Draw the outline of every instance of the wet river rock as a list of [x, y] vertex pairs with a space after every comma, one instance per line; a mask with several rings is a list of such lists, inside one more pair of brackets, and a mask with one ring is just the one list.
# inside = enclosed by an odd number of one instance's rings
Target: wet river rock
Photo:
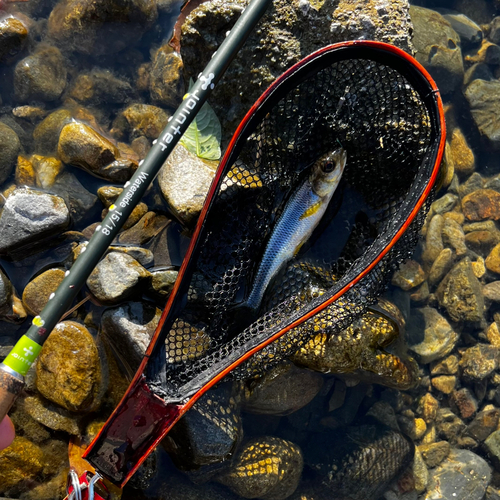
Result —
[[487, 219], [492, 220], [496, 220], [500, 219], [500, 193], [491, 189], [481, 189], [466, 195], [462, 200], [462, 207], [465, 217], [470, 221], [479, 221]]
[[26, 45], [28, 33], [28, 29], [19, 19], [9, 16], [5, 17], [0, 14], [0, 63], [9, 62], [14, 59], [16, 55], [22, 51]]
[[36, 368], [36, 385], [38, 390], [44, 397], [68, 410], [84, 412], [97, 409], [100, 405], [107, 386], [107, 381], [101, 365], [105, 360], [101, 360], [98, 348], [92, 336], [84, 326], [73, 321], [65, 321], [58, 323], [45, 343], [39, 356]]
[[160, 134], [167, 124], [169, 116], [162, 108], [155, 106], [144, 104], [132, 104], [123, 111], [114, 122], [113, 129], [118, 129], [121, 135], [127, 134], [131, 140], [143, 136], [152, 140], [157, 139]]
[[108, 309], [103, 313], [101, 321], [103, 335], [115, 348], [118, 352], [119, 357], [123, 359], [130, 367], [133, 373], [137, 370], [156, 328], [161, 315], [161, 310], [146, 302], [128, 302], [128, 303], [118, 307]]
[[2, 154], [0, 156], [0, 184], [3, 184], [10, 175], [15, 167], [17, 156], [21, 148], [21, 144], [18, 136], [13, 129], [1, 122], [0, 123], [0, 150]]
[[7, 199], [0, 215], [0, 254], [7, 254], [27, 245], [38, 243], [43, 239], [65, 230], [70, 221], [68, 208], [62, 198], [27, 188], [18, 188], [13, 191]]
[[482, 500], [491, 479], [491, 470], [487, 462], [476, 454], [468, 450], [462, 449], [452, 449], [448, 457], [438, 466], [430, 471], [430, 481], [427, 493], [423, 498], [425, 500], [452, 500], [460, 498], [471, 500]]
[[98, 177], [114, 182], [122, 183], [130, 179], [137, 167], [137, 163], [133, 160], [123, 157], [118, 148], [110, 141], [87, 125], [77, 122], [72, 122], [63, 127], [59, 138], [58, 149], [58, 153], [63, 162], [80, 167], [92, 174]]
[[460, 42], [460, 38], [447, 20], [440, 14], [432, 10], [416, 6], [410, 6], [410, 13], [414, 28], [414, 41], [416, 52], [416, 58], [432, 75], [440, 89], [445, 94], [452, 93], [461, 86], [463, 80], [464, 72]]
[[38, 315], [48, 302], [50, 295], [54, 292], [65, 277], [65, 269], [59, 268], [54, 268], [46, 271], [34, 278], [24, 289], [22, 298], [25, 309], [30, 315], [34, 316]]
[[33, 132], [34, 146], [37, 153], [41, 155], [53, 155], [57, 150], [57, 146], [60, 133], [65, 124], [67, 124], [72, 118], [72, 113], [66, 109], [59, 109], [59, 110], [52, 112], [37, 125]]
[[298, 446], [288, 441], [275, 437], [263, 436], [247, 441], [236, 458], [236, 463], [232, 470], [216, 479], [227, 486], [234, 492], [244, 498], [258, 498], [264, 500], [284, 500], [294, 492], [299, 482], [303, 467], [303, 459], [301, 450]]
[[215, 173], [216, 166], [215, 162], [208, 162], [187, 151], [184, 146], [178, 145], [162, 167], [158, 177], [159, 185], [163, 195], [169, 207], [180, 222], [189, 227], [194, 226], [203, 205]]
[[469, 323], [479, 323], [483, 320], [484, 310], [484, 300], [480, 284], [473, 271], [470, 259], [466, 257], [453, 267], [451, 271], [447, 274], [438, 287], [436, 293], [440, 305], [446, 309], [451, 319], [456, 322], [463, 321]]
[[206, 478], [213, 476], [215, 472], [228, 468], [242, 437], [242, 425], [240, 415], [240, 409], [239, 384], [229, 382], [220, 385], [204, 394], [173, 428], [168, 435], [163, 444], [176, 466], [182, 470], [191, 472], [194, 476]]
[[14, 89], [17, 100], [21, 102], [29, 102], [39, 100], [45, 102], [57, 101], [65, 89], [67, 81], [67, 73], [64, 58], [59, 50], [55, 47], [42, 47], [33, 54], [22, 60], [17, 64], [14, 74]]
[[306, 405], [317, 395], [323, 384], [322, 376], [311, 371], [298, 368], [290, 363], [284, 363], [267, 372], [261, 378], [247, 383], [243, 407], [245, 411], [258, 414], [281, 415], [286, 415], [294, 412]]
[[155, 2], [151, 1], [129, 0], [124, 1], [116, 0], [111, 0], [104, 3], [94, 0], [71, 0], [67, 1], [61, 1], [55, 6], [50, 15], [48, 25], [49, 35], [59, 43], [61, 47], [85, 54], [99, 55], [116, 53], [138, 42], [144, 33], [148, 31], [156, 20], [158, 15]]
[[87, 284], [91, 292], [101, 303], [111, 305], [121, 302], [125, 300], [145, 287], [151, 278], [150, 273], [133, 258], [130, 256], [121, 252], [109, 252], [98, 264], [94, 269], [87, 280]]

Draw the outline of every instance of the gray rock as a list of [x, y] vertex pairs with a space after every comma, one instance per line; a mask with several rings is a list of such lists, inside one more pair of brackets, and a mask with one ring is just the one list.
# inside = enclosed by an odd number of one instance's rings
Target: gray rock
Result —
[[452, 193], [448, 193], [443, 196], [432, 203], [431, 207], [431, 211], [435, 214], [443, 214], [452, 210], [457, 203], [458, 197]]
[[465, 92], [465, 96], [469, 104], [474, 122], [480, 133], [489, 139], [494, 147], [500, 147], [500, 81], [494, 81], [474, 80], [467, 88]]
[[21, 144], [18, 136], [14, 130], [0, 121], [0, 152], [1, 150], [0, 159], [0, 184], [3, 184], [12, 172], [15, 166], [18, 154], [21, 148]]
[[478, 172], [474, 172], [467, 180], [466, 182], [462, 183], [459, 187], [459, 197], [463, 199], [466, 195], [483, 188], [485, 183], [485, 181], [482, 177]]
[[[270, 83], [285, 70], [305, 56], [330, 43], [355, 39], [373, 39], [391, 43], [407, 51], [412, 52], [411, 33], [411, 24], [408, 13], [408, 2], [400, 0], [373, 2], [369, 0], [361, 0], [355, 4], [349, 0], [323, 3], [309, 2], [291, 2], [287, 0], [276, 0], [246, 42], [229, 68], [223, 81], [219, 82], [211, 97], [210, 103], [219, 117], [224, 116], [223, 134], [227, 139], [250, 107]], [[196, 78], [206, 65], [211, 55], [223, 41], [227, 30], [236, 20], [248, 2], [244, 0], [229, 2], [225, 0], [214, 0], [204, 3], [190, 14], [182, 27], [180, 47], [188, 77]]]
[[63, 199], [59, 197], [28, 188], [16, 188], [7, 199], [0, 215], [0, 254], [7, 254], [29, 244], [38, 243], [42, 239], [64, 230], [70, 222], [69, 211]]
[[429, 272], [428, 280], [429, 284], [433, 285], [438, 284], [443, 277], [449, 272], [453, 265], [454, 261], [454, 255], [453, 251], [449, 248], [444, 248], [440, 253], [436, 259], [433, 263]]
[[413, 309], [409, 321], [407, 322], [406, 339], [411, 350], [416, 353], [423, 364], [426, 364], [446, 356], [452, 351], [459, 337], [444, 317], [440, 315], [438, 311], [430, 307], [426, 307], [418, 309]]
[[190, 227], [194, 225], [203, 205], [215, 173], [215, 167], [214, 162], [207, 162], [190, 153], [181, 145], [177, 145], [173, 152], [162, 167], [158, 176], [158, 180], [161, 191], [171, 210], [181, 223]]
[[488, 40], [496, 44], [500, 43], [500, 16], [496, 16], [491, 22], [490, 27], [490, 31], [488, 35]]
[[462, 50], [467, 50], [470, 48], [480, 45], [483, 38], [483, 33], [480, 27], [472, 20], [463, 14], [457, 13], [446, 13], [442, 16], [451, 24], [452, 28], [456, 31], [460, 38]]
[[107, 309], [102, 316], [101, 323], [103, 335], [110, 340], [111, 345], [116, 346], [116, 350], [122, 360], [130, 366], [132, 375], [137, 370], [157, 326], [161, 315], [161, 310], [145, 302], [130, 302], [118, 307]]
[[442, 215], [438, 214], [433, 216], [427, 229], [425, 244], [425, 249], [422, 257], [427, 263], [432, 264], [444, 248], [442, 237], [442, 232], [444, 225], [444, 219]]
[[469, 68], [465, 71], [464, 78], [463, 86], [468, 86], [472, 82], [478, 79], [488, 81], [494, 80], [494, 76], [490, 68], [487, 64], [483, 63], [475, 63]]
[[488, 453], [496, 469], [500, 468], [500, 430], [495, 430], [497, 431], [492, 432], [484, 442], [484, 448]]
[[119, 252], [110, 252], [98, 264], [92, 272], [87, 280], [87, 284], [90, 290], [99, 301], [104, 304], [116, 304], [125, 300], [135, 293], [141, 291], [151, 279], [150, 273], [133, 258], [126, 254]]
[[483, 287], [483, 293], [484, 297], [494, 302], [500, 302], [500, 281], [495, 281], [487, 284]]
[[79, 181], [75, 175], [66, 171], [59, 175], [49, 190], [60, 196], [65, 200], [70, 212], [72, 218], [75, 223], [80, 222], [94, 206], [97, 200], [97, 196], [88, 191]]
[[[236, 451], [242, 437], [242, 425], [240, 413], [239, 383], [224, 383], [204, 394], [170, 432], [164, 442], [165, 447], [176, 466], [182, 470], [196, 472], [196, 476], [201, 476], [204, 480], [230, 467], [231, 463], [230, 459]], [[204, 471], [204, 466], [208, 466]]]
[[436, 423], [436, 428], [438, 435], [452, 444], [456, 444], [459, 439], [467, 428], [466, 424], [449, 408], [441, 408], [437, 410]]
[[296, 367], [290, 363], [284, 363], [266, 373], [263, 377], [248, 383], [243, 407], [245, 411], [257, 414], [280, 415], [286, 415], [294, 412], [308, 404], [318, 393], [323, 385], [323, 377], [317, 373]]
[[500, 415], [500, 410], [497, 408], [493, 408], [489, 409], [485, 409], [477, 414], [471, 423], [467, 426], [467, 433], [475, 439], [479, 441], [484, 441], [493, 431], [497, 429]]
[[485, 460], [469, 450], [452, 449], [447, 459], [430, 472], [430, 480], [424, 500], [455, 500], [458, 498], [470, 500], [482, 500], [491, 479], [491, 468]]
[[113, 245], [109, 247], [109, 251], [120, 252], [124, 253], [130, 256], [139, 262], [143, 267], [147, 267], [152, 265], [154, 260], [153, 252], [147, 249], [141, 247], [129, 246], [115, 246]]
[[155, 296], [163, 300], [167, 298], [172, 290], [178, 275], [178, 271], [171, 269], [160, 269], [154, 270], [150, 270], [152, 277], [150, 292]]
[[445, 307], [451, 319], [457, 322], [462, 321], [470, 323], [479, 323], [483, 320], [484, 310], [484, 301], [481, 286], [473, 271], [470, 259], [466, 257], [452, 268], [452, 269], [441, 282], [436, 292], [439, 303], [442, 307]]
[[467, 248], [465, 242], [465, 236], [462, 228], [460, 224], [456, 221], [452, 219], [446, 219], [443, 228], [442, 234], [443, 240], [443, 244], [454, 249], [457, 256], [464, 256], [467, 252]]
[[427, 467], [433, 468], [440, 464], [445, 458], [447, 458], [450, 452], [450, 444], [446, 441], [439, 441], [439, 442], [427, 444], [421, 444], [418, 448]]
[[11, 283], [7, 276], [0, 269], [0, 317], [10, 314], [12, 308], [11, 304], [12, 302], [13, 288]]
[[50, 102], [59, 99], [65, 89], [67, 81], [67, 72], [64, 59], [60, 51], [55, 47], [42, 47], [33, 54], [20, 61], [16, 66], [14, 74], [14, 88], [17, 101], [26, 102], [37, 100]]
[[414, 42], [416, 51], [416, 58], [432, 75], [443, 94], [451, 94], [463, 84], [464, 71], [460, 46], [460, 37], [443, 16], [435, 11], [415, 6], [410, 6], [410, 13], [414, 28]]

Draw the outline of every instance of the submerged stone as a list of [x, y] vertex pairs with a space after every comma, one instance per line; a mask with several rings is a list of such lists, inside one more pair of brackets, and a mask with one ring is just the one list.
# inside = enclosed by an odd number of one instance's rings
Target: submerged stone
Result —
[[101, 365], [100, 353], [92, 336], [84, 326], [73, 321], [64, 321], [57, 324], [51, 334], [45, 342], [38, 358], [36, 369], [37, 376], [36, 383], [37, 388], [44, 397], [68, 410], [84, 412], [96, 410], [100, 405], [107, 386], [107, 381], [104, 377]]
[[70, 220], [68, 208], [62, 198], [27, 188], [17, 188], [9, 196], [0, 215], [0, 254], [6, 254], [25, 246], [39, 242], [44, 238], [62, 231], [69, 225]]
[[59, 285], [63, 280], [65, 276], [65, 270], [61, 268], [54, 268], [48, 270], [37, 276], [33, 280], [28, 283], [23, 292], [22, 301], [28, 313], [33, 316], [38, 315], [47, 303], [51, 294], [56, 291]]
[[21, 144], [18, 136], [13, 129], [1, 122], [0, 123], [0, 150], [2, 154], [0, 156], [0, 184], [3, 184], [11, 174], [16, 164], [17, 156], [21, 148]]
[[4, 17], [0, 19], [0, 63], [10, 62], [23, 50], [26, 45], [28, 34], [28, 29], [20, 20], [12, 16]]

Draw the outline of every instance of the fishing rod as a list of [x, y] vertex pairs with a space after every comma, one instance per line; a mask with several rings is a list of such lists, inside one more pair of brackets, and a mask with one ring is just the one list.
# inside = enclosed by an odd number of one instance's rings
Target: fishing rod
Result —
[[24, 386], [24, 377], [40, 352], [44, 342], [63, 315], [71, 305], [90, 274], [100, 260], [162, 166], [216, 85], [235, 56], [273, 0], [251, 0], [249, 4], [242, 12], [240, 17], [206, 67], [200, 74], [189, 94], [183, 101], [169, 121], [166, 127], [154, 142], [151, 149], [129, 181], [125, 183], [123, 192], [109, 208], [108, 213], [78, 257], [55, 292], [50, 297], [46, 306], [32, 321], [32, 325], [16, 344], [0, 365], [0, 421], [4, 418]]

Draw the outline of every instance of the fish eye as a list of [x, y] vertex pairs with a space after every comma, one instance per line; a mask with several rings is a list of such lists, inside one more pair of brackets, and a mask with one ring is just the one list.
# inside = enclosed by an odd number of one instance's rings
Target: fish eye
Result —
[[324, 162], [322, 169], [325, 173], [329, 173], [334, 171], [333, 170], [335, 169], [335, 163], [332, 161], [328, 161]]

